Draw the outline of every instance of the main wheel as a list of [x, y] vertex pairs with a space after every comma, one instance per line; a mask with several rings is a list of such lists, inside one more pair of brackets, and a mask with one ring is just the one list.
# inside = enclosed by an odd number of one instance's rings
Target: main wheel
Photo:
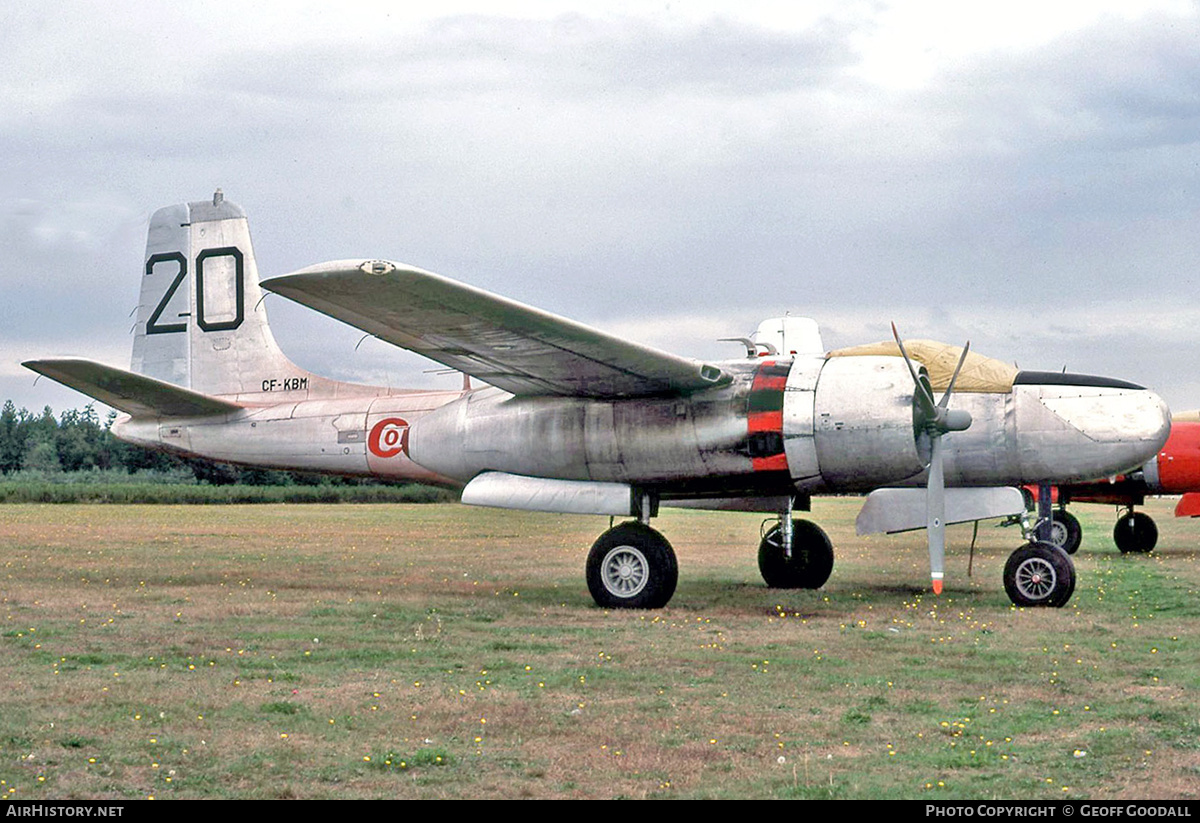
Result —
[[1005, 589], [1012, 602], [1019, 606], [1033, 606], [1062, 607], [1069, 601], [1075, 586], [1075, 570], [1070, 557], [1056, 545], [1044, 542], [1033, 542], [1014, 551], [1006, 563], [1003, 576]]
[[1068, 554], [1074, 555], [1081, 544], [1082, 536], [1082, 529], [1078, 519], [1064, 509], [1053, 511], [1052, 516], [1049, 542], [1059, 547]]
[[677, 585], [678, 569], [675, 554], [668, 541], [657, 531], [638, 522], [628, 522], [610, 529], [600, 536], [590, 550], [586, 564], [587, 585], [596, 604], [605, 608], [662, 608], [671, 598]]
[[796, 588], [815, 589], [821, 587], [828, 579], [832, 571], [834, 558], [832, 545], [824, 531], [814, 523], [804, 520], [793, 520], [793, 545], [790, 559], [785, 557], [779, 528], [777, 524], [769, 530], [760, 543], [758, 558], [760, 573], [770, 588]]
[[1113, 537], [1118, 549], [1123, 553], [1148, 553], [1155, 547], [1158, 536], [1158, 531], [1156, 525], [1151, 517], [1143, 512], [1130, 512], [1120, 518], [1114, 528]]

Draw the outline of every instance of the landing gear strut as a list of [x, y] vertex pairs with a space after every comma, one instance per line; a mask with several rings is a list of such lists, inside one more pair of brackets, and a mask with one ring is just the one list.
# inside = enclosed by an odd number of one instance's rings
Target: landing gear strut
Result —
[[1051, 505], [1051, 489], [1048, 483], [1039, 484], [1037, 525], [1029, 543], [1013, 552], [1006, 563], [1003, 574], [1004, 587], [1011, 601], [1018, 606], [1062, 607], [1068, 602], [1075, 588], [1075, 568], [1065, 546], [1073, 543], [1072, 552], [1078, 548], [1081, 530], [1077, 520], [1063, 509], [1053, 513]]
[[1051, 543], [1057, 546], [1069, 555], [1075, 554], [1082, 542], [1082, 528], [1077, 518], [1067, 511], [1065, 507], [1068, 500], [1064, 492], [1060, 488], [1059, 507], [1056, 511], [1052, 507], [1052, 487], [1048, 484], [1040, 484], [1037, 497], [1027, 488], [1022, 488], [1027, 510], [1035, 513], [1034, 533], [1030, 535], [1027, 530], [1027, 539]]

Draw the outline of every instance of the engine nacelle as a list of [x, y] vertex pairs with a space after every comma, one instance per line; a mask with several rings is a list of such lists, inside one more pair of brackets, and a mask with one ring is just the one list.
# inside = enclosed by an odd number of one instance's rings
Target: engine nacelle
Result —
[[783, 436], [789, 471], [799, 489], [851, 491], [870, 490], [882, 484], [900, 481], [921, 472], [926, 464], [918, 448], [914, 425], [913, 380], [903, 359], [886, 356], [845, 357], [798, 359], [789, 372], [783, 406]]

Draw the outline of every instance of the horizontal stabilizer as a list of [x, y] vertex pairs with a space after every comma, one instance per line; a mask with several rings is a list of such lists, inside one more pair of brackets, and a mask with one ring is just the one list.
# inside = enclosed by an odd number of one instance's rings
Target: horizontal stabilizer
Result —
[[726, 384], [731, 378], [718, 367], [625, 340], [587, 326], [417, 268], [380, 260], [345, 260], [318, 265], [293, 273], [264, 280], [261, 286], [402, 347], [514, 394], [618, 398], [691, 393]]
[[[883, 488], [870, 493], [856, 520], [856, 534], [894, 533], [925, 528], [927, 523], [927, 490], [920, 488]], [[945, 490], [945, 524], [952, 524], [1017, 515], [1025, 511], [1024, 500], [1020, 490], [1010, 487], [985, 487], [981, 488], [950, 488]]]
[[633, 490], [628, 484], [608, 482], [557, 480], [516, 475], [500, 472], [484, 472], [469, 482], [463, 490], [461, 499], [464, 504], [510, 509], [577, 514], [596, 514], [618, 516], [632, 516], [635, 512]]
[[150, 377], [115, 368], [90, 360], [79, 358], [64, 358], [25, 361], [25, 367], [94, 398], [135, 418], [178, 417], [195, 417], [229, 413], [241, 410], [241, 406]]

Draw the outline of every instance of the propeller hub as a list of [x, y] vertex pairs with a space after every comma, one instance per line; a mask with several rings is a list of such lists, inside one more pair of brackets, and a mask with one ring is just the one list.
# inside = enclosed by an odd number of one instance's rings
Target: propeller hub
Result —
[[944, 409], [940, 416], [939, 425], [943, 432], [947, 432], [964, 431], [970, 427], [972, 420], [970, 413], [964, 410]]

